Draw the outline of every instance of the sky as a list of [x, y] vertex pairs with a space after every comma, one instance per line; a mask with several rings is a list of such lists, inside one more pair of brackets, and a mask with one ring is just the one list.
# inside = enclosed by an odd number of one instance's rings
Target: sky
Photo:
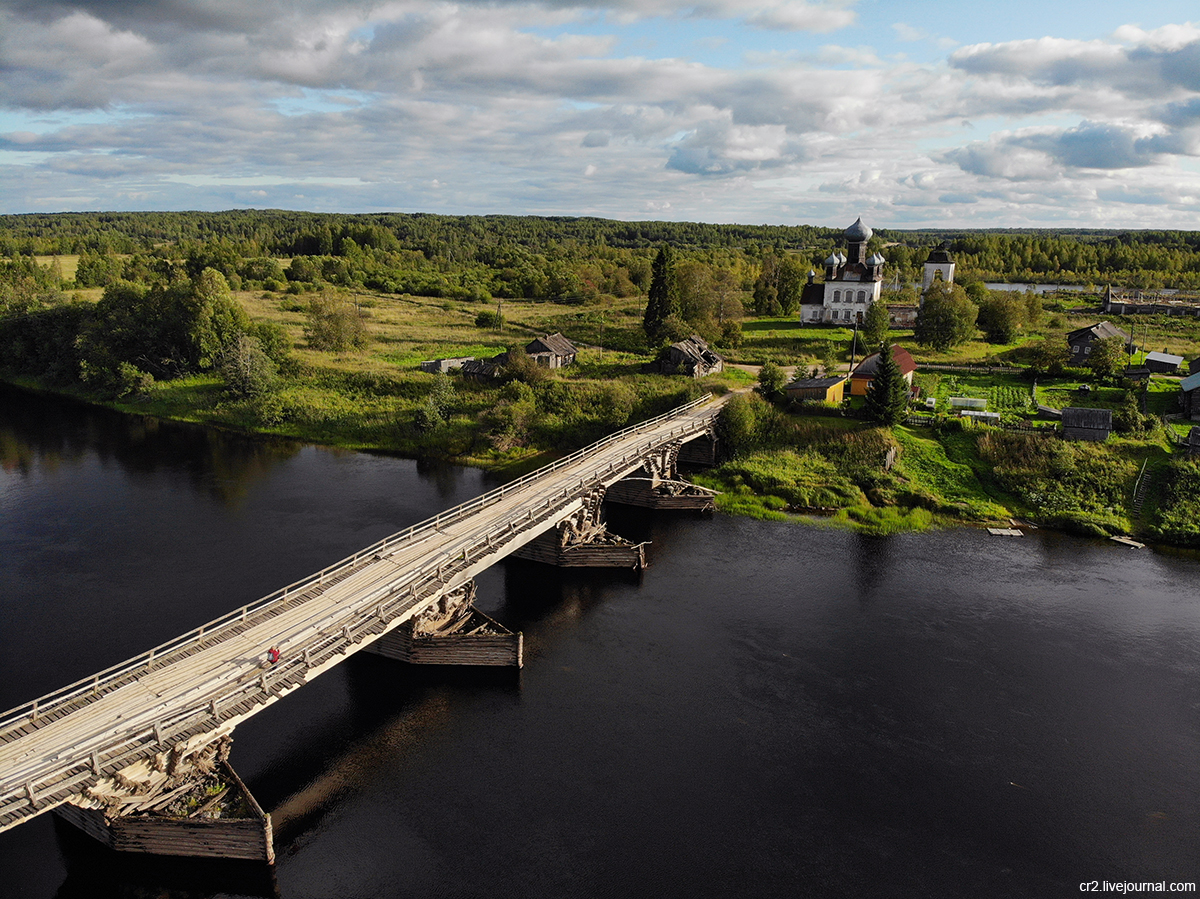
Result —
[[0, 213], [261, 208], [340, 212], [496, 213], [844, 227], [860, 216], [873, 227], [1200, 228], [1200, 10], [1194, 0], [970, 3], [927, 0], [521, 0], [0, 0]]

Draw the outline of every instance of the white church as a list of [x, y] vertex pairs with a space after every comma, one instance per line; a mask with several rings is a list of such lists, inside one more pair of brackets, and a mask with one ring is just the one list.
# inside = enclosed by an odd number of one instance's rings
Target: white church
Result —
[[[859, 218], [843, 233], [848, 245], [846, 255], [836, 251], [824, 261], [824, 283], [815, 283], [816, 271], [810, 271], [808, 283], [802, 292], [800, 318], [802, 323], [850, 324], [856, 322], [861, 323], [869, 306], [880, 299], [885, 259], [879, 252], [867, 257], [867, 244], [874, 232]], [[925, 292], [936, 278], [953, 282], [955, 265], [945, 249], [933, 250], [924, 266], [921, 293]]]

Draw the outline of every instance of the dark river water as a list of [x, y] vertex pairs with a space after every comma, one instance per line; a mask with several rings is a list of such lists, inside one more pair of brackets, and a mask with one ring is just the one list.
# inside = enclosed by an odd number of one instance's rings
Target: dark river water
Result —
[[[510, 561], [479, 578], [480, 607], [525, 635], [526, 667], [519, 672], [416, 669], [361, 653], [237, 729], [231, 761], [276, 823], [277, 867], [111, 859], [47, 814], [0, 836], [0, 897], [57, 897], [421, 897], [1068, 896], [1086, 881], [1200, 881], [1200, 560], [1045, 533], [1007, 540], [969, 529], [877, 539], [821, 527], [716, 517], [654, 515], [610, 508], [613, 530], [653, 541], [645, 574], [565, 572]], [[475, 470], [425, 470], [410, 461], [264, 441], [105, 413], [0, 387], [0, 708], [8, 708], [153, 646], [492, 486]]]

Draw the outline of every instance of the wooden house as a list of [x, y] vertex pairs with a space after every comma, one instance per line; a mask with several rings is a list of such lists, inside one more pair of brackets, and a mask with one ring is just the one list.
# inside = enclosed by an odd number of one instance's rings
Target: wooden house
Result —
[[1066, 336], [1071, 355], [1071, 365], [1083, 365], [1090, 354], [1093, 346], [1097, 341], [1116, 336], [1121, 338], [1126, 345], [1131, 341], [1129, 335], [1107, 321], [1103, 321], [1094, 325], [1069, 332]]
[[1200, 421], [1200, 371], [1183, 379], [1180, 383], [1180, 404], [1185, 417], [1195, 421]]
[[1112, 430], [1112, 410], [1077, 407], [1069, 407], [1062, 410], [1061, 423], [1064, 438], [1072, 440], [1084, 440], [1102, 442], [1108, 438]]
[[[876, 375], [880, 359], [879, 352], [866, 357], [854, 370], [850, 377], [851, 396], [865, 396], [869, 385]], [[893, 359], [897, 364], [906, 383], [911, 387], [915, 370], [917, 366], [911, 355], [904, 349], [897, 344], [893, 344], [890, 348]]]
[[1172, 374], [1177, 372], [1184, 361], [1183, 357], [1161, 352], [1151, 352], [1146, 355], [1144, 366], [1154, 373], [1165, 373]]
[[842, 403], [844, 396], [844, 391], [847, 379], [843, 376], [799, 379], [786, 385], [785, 392], [788, 399], [794, 402], [815, 402]]
[[577, 350], [573, 343], [566, 338], [560, 332], [533, 340], [526, 346], [525, 352], [532, 357], [539, 366], [554, 369], [570, 365], [576, 360]]
[[651, 367], [662, 374], [684, 374], [697, 378], [721, 372], [724, 364], [724, 359], [709, 347], [705, 340], [695, 335], [672, 345], [666, 349]]
[[1198, 357], [1191, 361], [1188, 366], [1189, 374], [1195, 374], [1200, 372], [1200, 357]]
[[494, 380], [499, 376], [500, 370], [507, 361], [508, 353], [502, 353], [488, 360], [474, 359], [466, 362], [461, 366], [462, 376], [467, 379], [486, 382]]

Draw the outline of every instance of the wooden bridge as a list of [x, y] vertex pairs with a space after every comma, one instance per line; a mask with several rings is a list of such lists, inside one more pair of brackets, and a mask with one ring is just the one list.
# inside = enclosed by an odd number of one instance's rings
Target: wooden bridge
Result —
[[[684, 444], [712, 434], [713, 420], [721, 404], [707, 396], [660, 417], [626, 429], [539, 470], [387, 538], [304, 579], [132, 659], [0, 715], [0, 832], [50, 809], [99, 809], [114, 817], [147, 802], [130, 797], [130, 784], [157, 784], [159, 793], [179, 782], [190, 765], [210, 770], [215, 747], [226, 746], [234, 727], [359, 650], [384, 643], [380, 638], [446, 605], [446, 597], [470, 591], [473, 577], [509, 554], [547, 542], [561, 553], [591, 542], [599, 531], [599, 503], [607, 489], [623, 479], [652, 483], [673, 476], [674, 462]], [[278, 647], [280, 659], [268, 668], [261, 664], [267, 647]], [[266, 853], [271, 854], [268, 818]]]

